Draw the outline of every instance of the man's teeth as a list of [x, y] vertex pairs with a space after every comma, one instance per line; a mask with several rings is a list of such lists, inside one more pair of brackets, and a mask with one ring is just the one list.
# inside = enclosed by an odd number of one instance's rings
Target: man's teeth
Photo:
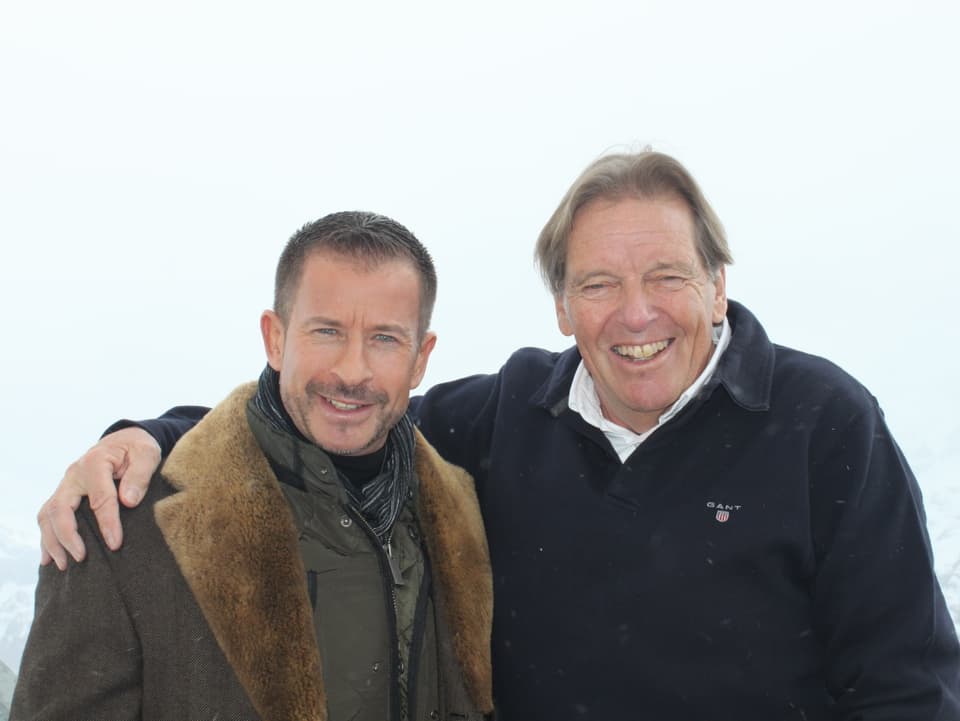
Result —
[[636, 359], [647, 360], [666, 348], [670, 344], [665, 339], [657, 342], [640, 345], [622, 346], [615, 346], [613, 349], [616, 353], [622, 356]]
[[360, 404], [351, 404], [345, 403], [332, 399], [328, 399], [331, 405], [340, 410], [354, 410], [360, 407]]

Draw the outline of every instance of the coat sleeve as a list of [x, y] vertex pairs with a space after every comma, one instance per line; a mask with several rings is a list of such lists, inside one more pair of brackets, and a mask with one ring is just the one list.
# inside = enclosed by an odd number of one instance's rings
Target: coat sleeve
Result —
[[477, 375], [437, 385], [432, 388], [423, 396], [412, 399], [410, 407], [411, 414], [423, 434], [445, 460], [464, 468], [473, 476], [479, 492], [487, 475], [491, 443], [501, 388], [501, 374], [495, 375]]
[[161, 448], [162, 456], [167, 457], [178, 440], [203, 418], [211, 408], [203, 406], [178, 406], [170, 409], [157, 418], [138, 421], [123, 419], [116, 421], [104, 431], [104, 435], [129, 427], [138, 427], [146, 431], [156, 439]]
[[904, 457], [892, 437], [873, 398], [844, 423], [826, 424], [818, 430], [810, 461], [812, 529], [817, 569], [812, 595], [815, 629], [823, 644], [827, 685], [838, 706], [835, 719], [869, 721], [960, 719], [960, 663], [956, 633], [936, 576], [919, 487]]
[[78, 517], [78, 526], [88, 551], [88, 558], [81, 564], [71, 562], [66, 572], [59, 572], [53, 564], [41, 568], [36, 594], [34, 619], [23, 656], [11, 706], [10, 721], [90, 721], [108, 719], [119, 721], [141, 719], [141, 647], [115, 581], [101, 541], [92, 529], [94, 524], [86, 503]]

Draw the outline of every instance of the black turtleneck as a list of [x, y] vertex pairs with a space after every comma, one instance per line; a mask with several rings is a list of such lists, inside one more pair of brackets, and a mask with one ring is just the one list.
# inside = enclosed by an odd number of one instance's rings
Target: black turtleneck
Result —
[[339, 455], [325, 451], [342, 479], [350, 483], [358, 490], [363, 488], [366, 484], [374, 479], [382, 470], [386, 452], [386, 444], [373, 453], [360, 455]]

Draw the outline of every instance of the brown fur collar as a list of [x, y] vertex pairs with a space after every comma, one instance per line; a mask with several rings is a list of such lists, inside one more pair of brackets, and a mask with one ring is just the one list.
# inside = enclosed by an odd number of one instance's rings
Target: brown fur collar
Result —
[[467, 692], [478, 710], [491, 714], [493, 706], [490, 645], [493, 614], [493, 581], [486, 536], [472, 477], [466, 471], [443, 460], [417, 430], [416, 436], [415, 462], [420, 484], [418, 505], [420, 519], [436, 583], [435, 599], [439, 607], [444, 608], [447, 624], [453, 637], [453, 648], [462, 670]]
[[[248, 425], [244, 407], [256, 388], [253, 382], [237, 389], [176, 445], [161, 472], [179, 492], [156, 504], [156, 520], [226, 657], [264, 721], [326, 720], [326, 704], [311, 612], [296, 531], [285, 498]], [[492, 580], [486, 542], [472, 480], [466, 472], [443, 461], [417, 431], [415, 463], [420, 481], [420, 518], [436, 581], [439, 607], [444, 609], [468, 692], [478, 708], [489, 713], [493, 709], [490, 667], [490, 634], [492, 622]]]

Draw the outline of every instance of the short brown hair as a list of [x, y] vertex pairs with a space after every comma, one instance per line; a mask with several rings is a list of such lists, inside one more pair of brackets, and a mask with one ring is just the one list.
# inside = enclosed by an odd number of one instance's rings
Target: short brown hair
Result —
[[636, 153], [612, 154], [600, 157], [585, 169], [567, 192], [540, 234], [535, 249], [535, 259], [545, 283], [554, 296], [562, 294], [565, 277], [568, 240], [577, 212], [590, 202], [598, 199], [615, 200], [631, 197], [649, 198], [676, 197], [687, 203], [693, 217], [698, 251], [705, 268], [714, 278], [722, 266], [733, 263], [723, 226], [692, 176], [683, 165], [669, 155], [649, 150]]
[[422, 339], [429, 327], [437, 291], [437, 276], [431, 256], [425, 247], [406, 227], [388, 217], [365, 211], [346, 211], [330, 214], [305, 225], [290, 238], [281, 255], [275, 275], [274, 310], [284, 323], [288, 322], [292, 301], [300, 281], [305, 260], [314, 252], [329, 251], [375, 266], [387, 260], [408, 260], [417, 272], [420, 279], [420, 306], [418, 336]]

